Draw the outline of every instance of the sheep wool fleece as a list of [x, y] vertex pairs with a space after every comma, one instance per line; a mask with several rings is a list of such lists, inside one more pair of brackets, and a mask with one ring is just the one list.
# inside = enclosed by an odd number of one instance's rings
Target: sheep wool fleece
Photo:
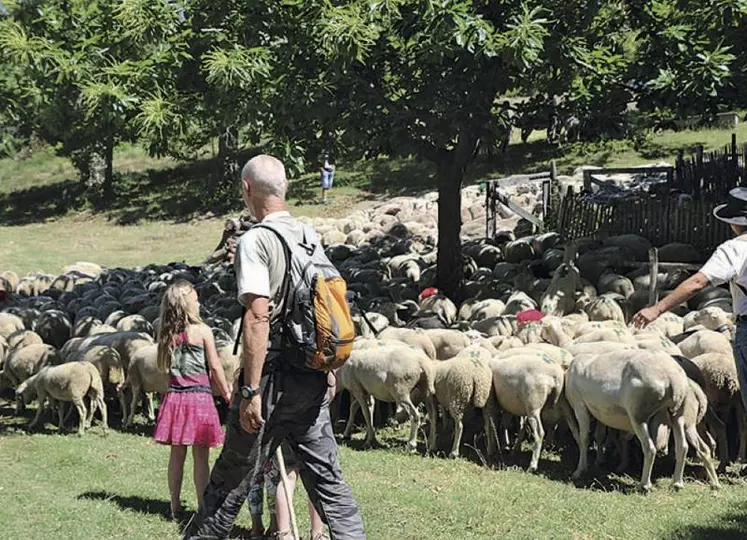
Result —
[[239, 419], [240, 394], [234, 394], [227, 424], [225, 444], [211, 472], [210, 482], [205, 492], [204, 507], [192, 530], [187, 530], [183, 538], [192, 540], [227, 538], [251, 489], [257, 462], [262, 466], [273, 453], [279, 444], [286, 441], [300, 463], [300, 476], [311, 501], [329, 528], [332, 540], [362, 540], [366, 538], [360, 513], [350, 488], [343, 479], [331, 423], [327, 398], [327, 379], [324, 373], [303, 373], [290, 369], [263, 375], [261, 383], [263, 416], [265, 424], [263, 436], [248, 433], [242, 429]]

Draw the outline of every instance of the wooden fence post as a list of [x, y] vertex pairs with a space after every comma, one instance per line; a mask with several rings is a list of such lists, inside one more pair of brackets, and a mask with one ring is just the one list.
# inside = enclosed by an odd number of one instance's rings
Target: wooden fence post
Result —
[[583, 182], [584, 190], [587, 191], [591, 191], [591, 170], [587, 170], [589, 169], [583, 171]]
[[658, 274], [658, 248], [651, 248], [649, 251], [649, 277], [650, 277], [648, 305], [653, 306], [658, 300], [658, 292], [657, 288]]

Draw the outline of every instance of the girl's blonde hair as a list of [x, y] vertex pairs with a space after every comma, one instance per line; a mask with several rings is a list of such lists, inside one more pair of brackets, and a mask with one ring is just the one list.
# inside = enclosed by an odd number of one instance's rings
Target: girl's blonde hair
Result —
[[162, 298], [160, 310], [160, 327], [157, 341], [158, 345], [157, 358], [158, 369], [164, 373], [169, 371], [171, 364], [171, 358], [178, 336], [187, 329], [189, 325], [202, 322], [195, 306], [188, 301], [188, 296], [194, 289], [190, 282], [183, 280], [178, 280], [167, 288]]

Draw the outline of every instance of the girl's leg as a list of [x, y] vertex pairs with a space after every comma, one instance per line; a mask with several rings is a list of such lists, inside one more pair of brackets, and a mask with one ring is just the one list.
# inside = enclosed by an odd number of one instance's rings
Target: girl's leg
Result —
[[209, 468], [209, 449], [208, 447], [193, 445], [194, 477], [194, 481], [198, 504], [198, 509], [201, 509], [203, 504], [203, 497], [207, 486], [209, 482], [209, 477], [210, 473]]
[[[288, 504], [289, 499], [285, 491], [283, 484], [278, 475], [279, 483], [277, 488], [276, 505], [277, 525], [278, 531], [282, 532], [291, 530], [291, 522]], [[297, 469], [287, 469], [288, 482], [291, 495], [292, 496], [295, 490], [297, 475]]]
[[171, 513], [173, 518], [181, 509], [181, 492], [184, 464], [186, 457], [187, 447], [180, 445], [172, 445], [170, 455], [168, 467], [168, 483], [171, 500]]
[[325, 527], [321, 517], [314, 507], [309, 499], [308, 506], [310, 519], [311, 533], [311, 539], [313, 540], [317, 538], [321, 535], [325, 533]]

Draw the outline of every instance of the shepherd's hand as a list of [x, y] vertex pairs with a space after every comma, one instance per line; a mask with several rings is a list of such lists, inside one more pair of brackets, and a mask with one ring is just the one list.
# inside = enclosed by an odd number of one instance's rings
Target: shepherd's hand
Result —
[[257, 433], [264, 424], [264, 420], [262, 417], [262, 400], [261, 395], [255, 395], [249, 400], [242, 398], [239, 411], [240, 421], [242, 428], [249, 433]]
[[651, 306], [640, 311], [634, 316], [632, 321], [634, 326], [638, 329], [642, 329], [646, 327], [657, 319], [661, 314], [660, 310], [655, 306]]

